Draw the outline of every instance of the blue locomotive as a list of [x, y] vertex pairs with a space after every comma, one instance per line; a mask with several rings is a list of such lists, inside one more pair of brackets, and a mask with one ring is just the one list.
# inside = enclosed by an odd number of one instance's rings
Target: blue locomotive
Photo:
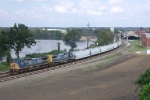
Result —
[[56, 55], [47, 55], [46, 57], [32, 58], [25, 58], [17, 59], [13, 59], [13, 61], [10, 65], [10, 74], [16, 74], [29, 71], [41, 68], [49, 67], [59, 64], [64, 63], [75, 60], [74, 56], [73, 56], [72, 52], [65, 52], [67, 53], [63, 53]]

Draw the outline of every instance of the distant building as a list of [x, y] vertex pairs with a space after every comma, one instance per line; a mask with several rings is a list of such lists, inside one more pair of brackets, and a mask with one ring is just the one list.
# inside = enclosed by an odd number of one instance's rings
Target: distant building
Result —
[[81, 36], [80, 40], [83, 41], [87, 41], [87, 37], [89, 41], [93, 41], [93, 42], [97, 41], [97, 37], [93, 36], [87, 36], [89, 37], [85, 36]]
[[142, 45], [146, 47], [150, 47], [150, 33], [144, 33], [142, 36]]
[[135, 34], [139, 35], [140, 36], [144, 34], [145, 33], [147, 33], [147, 30], [141, 27], [139, 28], [136, 30], [135, 29]]
[[110, 29], [113, 34], [114, 32], [114, 27], [112, 26], [111, 25]]
[[127, 31], [123, 34], [123, 38], [129, 37], [127, 38], [130, 40], [136, 40], [140, 38], [141, 36], [137, 34], [136, 35], [134, 31], [128, 31], [127, 33]]

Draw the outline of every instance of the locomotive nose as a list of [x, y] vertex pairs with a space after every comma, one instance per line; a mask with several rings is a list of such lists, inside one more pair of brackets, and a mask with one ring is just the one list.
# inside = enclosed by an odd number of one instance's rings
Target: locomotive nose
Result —
[[10, 74], [18, 74], [18, 70], [20, 69], [17, 63], [11, 63], [10, 66], [10, 71], [9, 69]]
[[17, 63], [11, 63], [10, 65], [10, 69], [19, 69], [19, 67]]

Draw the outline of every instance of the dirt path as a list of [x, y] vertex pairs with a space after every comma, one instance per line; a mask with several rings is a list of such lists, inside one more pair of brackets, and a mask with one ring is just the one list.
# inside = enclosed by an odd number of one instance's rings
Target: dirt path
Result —
[[[135, 86], [131, 81], [133, 81], [137, 79], [138, 75], [139, 75], [144, 72], [148, 67], [149, 69], [150, 61], [150, 56], [148, 55], [139, 55], [129, 54], [127, 55], [122, 57], [117, 60], [113, 61], [108, 61], [105, 63], [99, 65], [101, 66], [90, 66], [91, 65], [89, 63], [81, 65], [79, 66], [89, 66], [89, 67], [68, 71], [66, 71], [62, 73], [58, 73], [54, 75], [47, 74], [43, 76], [34, 77], [29, 79], [28, 78], [20, 79], [20, 81], [3, 84], [0, 85], [0, 100], [137, 100], [139, 95], [134, 92], [134, 91], [136, 87]], [[93, 60], [93, 63], [97, 64]]]

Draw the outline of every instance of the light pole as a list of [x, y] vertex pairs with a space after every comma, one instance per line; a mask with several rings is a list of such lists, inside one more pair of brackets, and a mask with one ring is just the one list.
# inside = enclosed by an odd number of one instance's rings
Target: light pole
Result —
[[87, 48], [88, 50], [88, 45], [89, 41], [88, 38], [89, 34], [88, 36], [89, 26], [90, 26], [88, 21], [87, 27], [88, 25], [87, 37]]

